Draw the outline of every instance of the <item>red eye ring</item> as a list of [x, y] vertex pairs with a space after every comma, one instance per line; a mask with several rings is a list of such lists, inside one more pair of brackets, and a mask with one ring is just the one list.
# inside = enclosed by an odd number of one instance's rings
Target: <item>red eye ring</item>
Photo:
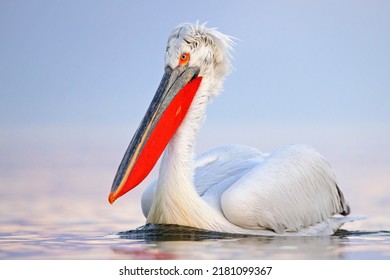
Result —
[[186, 65], [189, 62], [190, 58], [190, 54], [188, 53], [182, 53], [180, 56], [179, 61], [179, 65], [182, 66]]

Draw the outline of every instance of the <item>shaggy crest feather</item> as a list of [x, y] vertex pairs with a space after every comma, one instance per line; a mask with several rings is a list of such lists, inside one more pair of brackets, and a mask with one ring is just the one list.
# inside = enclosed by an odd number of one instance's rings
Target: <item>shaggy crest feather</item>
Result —
[[188, 66], [196, 65], [200, 67], [201, 71], [199, 75], [208, 80], [210, 85], [208, 90], [210, 94], [209, 97], [213, 97], [221, 92], [224, 77], [231, 71], [231, 64], [233, 45], [233, 37], [227, 36], [215, 29], [211, 28], [207, 28], [205, 24], [192, 24], [186, 23], [178, 26], [174, 29], [169, 37], [166, 49], [165, 58], [165, 62], [166, 66], [176, 67], [179, 56], [183, 53], [188, 53], [192, 56]]

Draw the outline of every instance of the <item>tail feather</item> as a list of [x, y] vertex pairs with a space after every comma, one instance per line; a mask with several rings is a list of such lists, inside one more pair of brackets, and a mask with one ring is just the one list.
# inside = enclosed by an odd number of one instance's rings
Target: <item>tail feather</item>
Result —
[[340, 210], [339, 214], [346, 216], [350, 214], [351, 210], [351, 209], [348, 203], [345, 199], [343, 194], [338, 185], [336, 183], [336, 188], [338, 193], [340, 204], [341, 209]]

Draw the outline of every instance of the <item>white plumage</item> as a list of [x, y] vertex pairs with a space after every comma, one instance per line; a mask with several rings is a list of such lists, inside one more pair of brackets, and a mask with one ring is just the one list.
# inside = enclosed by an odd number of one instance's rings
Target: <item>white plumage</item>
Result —
[[[349, 207], [337, 185], [336, 180], [329, 166], [320, 154], [309, 147], [301, 145], [290, 145], [282, 147], [271, 154], [262, 154], [255, 148], [239, 145], [229, 145], [216, 148], [201, 155], [195, 159], [194, 186], [197, 192], [191, 196], [186, 192], [173, 192], [172, 197], [162, 194], [164, 198], [159, 204], [168, 217], [178, 217], [173, 220], [154, 220], [152, 215], [148, 216], [152, 204], [156, 196], [157, 180], [144, 191], [142, 198], [142, 209], [149, 222], [187, 225], [219, 231], [260, 235], [331, 235], [344, 223], [354, 219], [343, 217], [331, 217], [336, 213], [349, 214]], [[196, 225], [190, 216], [184, 220], [181, 216], [184, 204], [189, 208], [186, 212], [191, 213], [200, 212], [208, 222], [213, 221], [212, 225]], [[169, 185], [173, 190], [175, 185]], [[178, 190], [183, 186], [177, 185]], [[175, 216], [172, 211], [178, 212]]]
[[320, 154], [307, 146], [293, 145], [282, 147], [269, 154], [264, 154], [253, 148], [237, 145], [224, 146], [212, 150], [194, 159], [194, 143], [198, 130], [204, 119], [206, 106], [210, 99], [221, 91], [223, 79], [230, 70], [230, 55], [232, 40], [216, 30], [197, 24], [183, 24], [176, 28], [169, 38], [165, 58], [165, 66], [174, 69], [182, 52], [192, 55], [188, 65], [199, 67], [202, 81], [186, 116], [166, 148], [161, 162], [158, 180], [146, 189], [142, 198], [142, 209], [148, 223], [169, 224], [177, 224], [224, 232], [269, 235], [318, 235], [331, 234], [349, 219], [343, 217], [335, 218], [336, 214], [349, 215], [350, 209], [337, 184], [336, 179], [330, 167]]

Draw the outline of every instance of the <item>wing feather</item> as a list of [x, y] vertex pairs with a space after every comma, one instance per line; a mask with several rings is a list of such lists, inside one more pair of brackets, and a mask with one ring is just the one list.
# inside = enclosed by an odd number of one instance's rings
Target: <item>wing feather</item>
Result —
[[217, 147], [198, 156], [195, 161], [196, 162], [194, 178], [194, 182], [198, 195], [203, 196], [208, 191], [212, 191], [217, 185], [229, 187], [237, 180], [243, 176], [254, 167], [264, 160], [262, 159], [266, 156], [254, 148], [241, 145], [227, 145], [225, 146]]
[[267, 228], [279, 233], [290, 231], [297, 231], [327, 220], [335, 214], [342, 213], [349, 213], [349, 207], [337, 185], [336, 179], [330, 167], [320, 154], [307, 146], [291, 145], [282, 148], [274, 152], [224, 192], [221, 197], [221, 204], [223, 212], [227, 219], [234, 224], [244, 228], [257, 229]]

